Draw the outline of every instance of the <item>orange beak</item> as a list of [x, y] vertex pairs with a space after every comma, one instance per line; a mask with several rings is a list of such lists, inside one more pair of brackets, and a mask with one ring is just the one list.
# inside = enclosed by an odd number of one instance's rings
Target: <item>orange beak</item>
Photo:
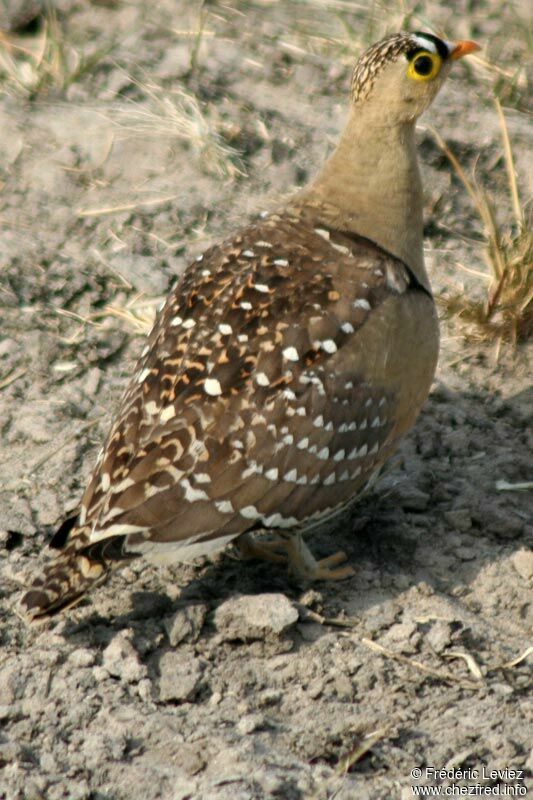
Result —
[[469, 40], [461, 40], [453, 44], [453, 49], [450, 55], [451, 59], [456, 60], [475, 52], [480, 50], [482, 48], [476, 42]]

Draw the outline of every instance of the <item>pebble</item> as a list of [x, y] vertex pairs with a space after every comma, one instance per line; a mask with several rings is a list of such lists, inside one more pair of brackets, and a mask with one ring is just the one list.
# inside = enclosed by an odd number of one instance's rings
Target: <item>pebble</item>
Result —
[[152, 682], [148, 678], [144, 678], [139, 681], [137, 688], [138, 693], [140, 697], [144, 702], [148, 702], [152, 700]]
[[533, 551], [524, 548], [515, 552], [511, 558], [514, 567], [520, 576], [526, 580], [533, 580]]
[[[396, 616], [396, 609], [391, 605], [378, 605], [369, 609], [365, 617], [364, 622], [365, 631], [370, 637], [394, 624]], [[417, 588], [420, 590], [420, 586]]]
[[19, 346], [15, 340], [6, 338], [0, 342], [0, 358], [3, 358], [13, 354], [19, 349]]
[[411, 584], [412, 580], [410, 576], [402, 573], [398, 573], [392, 577], [392, 583], [395, 588], [401, 591], [408, 589]]
[[21, 711], [21, 708], [19, 704], [2, 704], [0, 707], [0, 721], [5, 721], [11, 718], [14, 718], [20, 715]]
[[492, 692], [498, 695], [504, 696], [509, 696], [513, 694], [514, 690], [510, 685], [500, 682], [496, 682], [491, 684], [490, 688]]
[[87, 648], [78, 648], [70, 653], [68, 661], [74, 666], [80, 668], [93, 666], [96, 659], [95, 653]]
[[101, 666], [97, 665], [92, 669], [92, 675], [94, 679], [97, 684], [104, 682], [108, 678], [110, 674], [107, 669]]
[[56, 760], [53, 755], [49, 752], [43, 752], [40, 758], [40, 766], [42, 770], [46, 773], [55, 773], [58, 769], [58, 765]]
[[480, 515], [481, 517], [481, 528], [485, 527], [485, 530], [496, 535], [499, 539], [515, 539], [521, 536], [524, 530], [524, 525], [523, 521], [513, 514], [499, 508], [494, 503], [484, 509], [484, 513]]
[[222, 700], [222, 695], [220, 691], [214, 691], [211, 696], [209, 700], [209, 704], [213, 706], [218, 706]]
[[280, 635], [293, 626], [298, 620], [298, 611], [284, 594], [266, 593], [265, 594], [237, 597], [228, 599], [217, 608], [214, 618], [216, 629], [229, 639], [260, 639], [271, 634]]
[[474, 546], [465, 546], [458, 547], [455, 552], [458, 557], [463, 561], [471, 561], [476, 559], [479, 555], [479, 551]]
[[277, 706], [281, 701], [283, 697], [282, 692], [276, 689], [265, 689], [257, 698], [257, 707], [264, 707]]
[[390, 628], [380, 640], [380, 644], [402, 652], [411, 652], [416, 638], [418, 637], [417, 626], [415, 622], [403, 622], [392, 625]]
[[8, 739], [0, 742], [0, 763], [6, 764], [20, 760], [22, 755], [22, 749], [19, 743]]
[[337, 698], [342, 701], [349, 701], [354, 699], [354, 689], [350, 680], [347, 675], [340, 673], [335, 676], [333, 684]]
[[468, 531], [472, 526], [472, 519], [470, 513], [467, 509], [457, 509], [444, 512], [444, 519], [456, 530], [463, 532]]
[[15, 700], [21, 684], [20, 670], [15, 663], [0, 670], [0, 705], [5, 706], [10, 706]]
[[176, 647], [181, 641], [190, 641], [194, 642], [198, 640], [206, 618], [208, 608], [206, 604], [196, 603], [180, 609], [172, 616], [166, 619], [164, 624], [171, 646]]
[[259, 714], [249, 714], [240, 719], [236, 726], [238, 732], [243, 735], [248, 735], [264, 728], [265, 726], [265, 719], [263, 715]]
[[307, 695], [313, 699], [316, 699], [323, 693], [325, 684], [324, 680], [321, 678], [316, 678], [310, 683], [307, 689]]
[[42, 776], [38, 776], [27, 780], [24, 790], [24, 800], [46, 800], [46, 788], [48, 781]]
[[181, 744], [173, 759], [174, 763], [189, 776], [195, 775], [203, 770], [206, 765], [206, 754], [202, 744], [185, 742]]
[[139, 656], [130, 639], [132, 632], [128, 630], [125, 630], [116, 635], [111, 642], [103, 652], [103, 666], [111, 676], [119, 678], [126, 683], [136, 683], [147, 676], [147, 668], [140, 661]]
[[203, 667], [198, 658], [191, 654], [187, 654], [170, 651], [163, 654], [159, 661], [160, 678], [159, 683], [159, 698], [161, 702], [184, 702], [192, 699], [197, 692], [203, 673]]
[[407, 486], [400, 488], [398, 486], [398, 497], [400, 504], [405, 511], [423, 511], [427, 509], [430, 501], [430, 495], [413, 486]]
[[436, 653], [442, 653], [449, 645], [451, 641], [452, 630], [450, 623], [443, 620], [436, 620], [432, 625], [425, 637], [426, 641], [433, 649]]

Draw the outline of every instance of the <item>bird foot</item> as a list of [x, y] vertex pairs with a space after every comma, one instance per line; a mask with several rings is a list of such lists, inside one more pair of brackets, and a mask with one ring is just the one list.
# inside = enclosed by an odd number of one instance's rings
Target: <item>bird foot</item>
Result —
[[251, 534], [243, 534], [238, 538], [237, 543], [241, 556], [246, 559], [261, 559], [276, 563], [288, 563], [289, 572], [300, 578], [310, 581], [319, 580], [343, 580], [354, 575], [356, 571], [350, 566], [337, 567], [348, 558], [342, 550], [321, 560], [316, 560], [300, 535], [294, 535], [287, 539], [281, 537], [259, 543]]
[[344, 552], [340, 551], [325, 558], [317, 561], [301, 537], [297, 535], [287, 543], [287, 554], [290, 571], [299, 577], [309, 581], [324, 580], [343, 580], [354, 575], [356, 571], [350, 566], [336, 567], [346, 560], [347, 556]]
[[287, 563], [286, 548], [287, 544], [286, 540], [279, 538], [260, 542], [255, 539], [252, 534], [246, 533], [237, 538], [236, 544], [239, 550], [241, 557], [246, 560], [259, 559], [277, 563]]
[[311, 579], [316, 580], [343, 580], [356, 574], [354, 568], [348, 565], [335, 569], [330, 568], [346, 560], [347, 556], [344, 551], [340, 551], [316, 562], [316, 566]]

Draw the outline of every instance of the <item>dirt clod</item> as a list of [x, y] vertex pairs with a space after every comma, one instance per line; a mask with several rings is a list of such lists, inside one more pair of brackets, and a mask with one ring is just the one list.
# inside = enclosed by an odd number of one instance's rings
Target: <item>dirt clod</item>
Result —
[[245, 596], [229, 599], [219, 606], [215, 612], [214, 621], [217, 629], [225, 638], [247, 640], [260, 639], [271, 634], [279, 635], [283, 633], [295, 624], [298, 619], [298, 611], [284, 594], [263, 594], [252, 596]]
[[180, 609], [165, 621], [165, 627], [171, 646], [175, 647], [183, 641], [196, 641], [200, 634], [205, 621], [208, 609], [207, 605], [200, 603], [193, 603]]
[[197, 692], [202, 676], [203, 668], [196, 657], [192, 654], [186, 655], [182, 653], [167, 652], [162, 655], [159, 661], [159, 670], [160, 674], [159, 685], [159, 700], [164, 703], [169, 701], [176, 702], [182, 702], [192, 699]]

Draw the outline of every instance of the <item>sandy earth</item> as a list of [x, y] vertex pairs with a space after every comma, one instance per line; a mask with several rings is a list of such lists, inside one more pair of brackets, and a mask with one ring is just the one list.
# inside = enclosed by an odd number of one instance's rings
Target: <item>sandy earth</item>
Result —
[[[158, 571], [135, 562], [78, 607], [49, 622], [28, 627], [13, 613], [13, 605], [55, 528], [78, 500], [142, 343], [140, 324], [188, 261], [216, 239], [311, 175], [330, 150], [342, 123], [352, 58], [362, 47], [403, 22], [399, 2], [212, 2], [204, 6], [202, 36], [196, 36], [201, 6], [184, 2], [61, 2], [55, 47], [63, 56], [51, 66], [49, 85], [38, 85], [34, 67], [3, 77], [0, 99], [0, 430], [0, 797], [12, 800], [153, 800], [283, 798], [402, 800], [412, 797], [412, 783], [439, 784], [425, 769], [473, 770], [470, 781], [452, 777], [439, 783], [510, 787], [524, 797], [533, 766], [531, 688], [527, 659], [512, 665], [531, 643], [531, 492], [498, 491], [496, 483], [531, 481], [531, 397], [526, 347], [513, 352], [466, 340], [459, 320], [443, 321], [440, 370], [422, 417], [377, 487], [331, 541], [317, 536], [311, 545], [318, 555], [343, 547], [358, 573], [343, 584], [296, 585], [280, 569], [258, 562], [243, 565], [232, 550], [192, 566]], [[460, 64], [420, 128], [420, 150], [426, 188], [427, 258], [436, 295], [459, 289], [474, 295], [483, 291], [484, 281], [461, 268], [486, 272], [481, 223], [428, 128], [433, 125], [493, 195], [503, 223], [511, 216], [497, 117], [491, 99], [495, 85], [503, 98], [522, 191], [528, 141], [521, 66], [526, 55], [520, 4], [464, 0], [448, 10], [429, 1], [416, 5], [415, 29], [425, 20], [452, 37], [477, 37], [499, 72], [475, 62]], [[38, 51], [43, 30], [36, 24], [14, 41]], [[194, 120], [194, 143], [183, 136], [183, 108]], [[482, 776], [481, 767], [506, 771], [499, 777]]]

